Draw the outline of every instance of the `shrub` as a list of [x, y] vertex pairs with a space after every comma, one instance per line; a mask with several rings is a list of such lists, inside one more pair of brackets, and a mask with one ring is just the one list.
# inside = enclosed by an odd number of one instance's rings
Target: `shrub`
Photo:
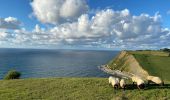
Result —
[[160, 49], [165, 52], [170, 52], [170, 49], [168, 48], [163, 48], [165, 49]]
[[13, 70], [9, 71], [5, 76], [4, 79], [8, 80], [13, 79], [19, 79], [21, 75], [21, 73], [15, 70]]

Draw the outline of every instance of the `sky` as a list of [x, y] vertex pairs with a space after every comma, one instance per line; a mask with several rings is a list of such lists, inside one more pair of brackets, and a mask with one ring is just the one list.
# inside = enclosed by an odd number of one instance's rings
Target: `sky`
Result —
[[170, 0], [144, 0], [140, 1], [134, 0], [0, 0], [0, 48], [35, 48], [58, 49], [83, 49], [120, 50], [129, 49], [133, 50], [140, 49], [151, 49], [170, 48], [170, 5]]

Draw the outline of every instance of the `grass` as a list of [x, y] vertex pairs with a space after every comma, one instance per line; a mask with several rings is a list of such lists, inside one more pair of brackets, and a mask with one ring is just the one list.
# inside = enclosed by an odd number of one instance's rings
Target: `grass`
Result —
[[[133, 53], [133, 54], [142, 67], [152, 75], [156, 75], [161, 77], [166, 80], [170, 80], [170, 56], [169, 58], [166, 54], [168, 53], [160, 52], [157, 51], [155, 54], [139, 53]], [[154, 53], [154, 51], [151, 52]]]
[[[129, 60], [128, 56], [129, 55], [132, 54], [136, 59], [139, 63], [141, 67], [145, 70], [151, 75], [159, 76], [160, 77], [164, 80], [169, 80], [170, 82], [170, 57], [168, 57], [169, 53], [161, 51], [153, 51], [149, 50], [151, 51], [128, 51], [128, 55], [127, 55], [126, 55], [123, 57], [119, 59], [118, 60], [119, 55], [108, 63], [108, 65], [109, 65], [111, 69], [116, 69], [126, 71], [128, 71], [130, 61], [129, 63], [125, 63], [127, 60], [128, 58]], [[116, 66], [114, 65], [116, 62]], [[136, 66], [132, 66], [130, 67], [134, 67]]]
[[[168, 53], [167, 52], [159, 51], [128, 51], [128, 54], [132, 54], [136, 59], [142, 67], [144, 69], [151, 75], [153, 75], [161, 77], [165, 82], [165, 83], [169, 83], [167, 82], [170, 81], [170, 57], [168, 57]], [[149, 86], [144, 92], [140, 92], [136, 90], [130, 91], [128, 90], [127, 94], [129, 96], [130, 100], [133, 98], [135, 98], [135, 96], [131, 96], [136, 94], [136, 100], [140, 100], [137, 98], [143, 98], [145, 100], [169, 100], [170, 98], [168, 97], [167, 99], [166, 96], [170, 91], [170, 89], [169, 88], [165, 89], [159, 88], [159, 90], [157, 86], [156, 85], [154, 89], [152, 86]], [[125, 54], [125, 56], [117, 60], [118, 56], [114, 59], [109, 62], [108, 65], [111, 66], [112, 69], [117, 69], [121, 70], [122, 68], [123, 67], [128, 68], [129, 67], [128, 63], [125, 63], [125, 60], [129, 59], [128, 58]], [[132, 92], [132, 94], [129, 94], [128, 92]], [[117, 66], [114, 66], [115, 62]], [[165, 98], [163, 98], [163, 94], [164, 96]], [[129, 70], [124, 70], [127, 71]], [[167, 86], [169, 86], [168, 84]]]
[[120, 100], [124, 99], [135, 100], [141, 100], [145, 99], [156, 100], [161, 100], [170, 99], [170, 89], [170, 85], [167, 84], [166, 86], [162, 87], [155, 86], [151, 86], [147, 88], [144, 90], [139, 90], [135, 88], [133, 88], [130, 84], [128, 87], [128, 91], [127, 89], [124, 93], [122, 89], [118, 90], [113, 90], [113, 88], [112, 87], [108, 85], [108, 79], [104, 78], [45, 78], [41, 79], [29, 79], [9, 80], [1, 80], [0, 83], [0, 100], [33, 100], [31, 99], [38, 100], [42, 100], [40, 99], [47, 100]]
[[145, 54], [149, 55], [162, 56], [168, 56], [168, 53], [166, 52], [161, 51], [157, 50], [159, 51], [155, 51], [149, 50], [151, 51], [147, 51], [143, 50], [145, 51], [127, 51], [133, 54]]

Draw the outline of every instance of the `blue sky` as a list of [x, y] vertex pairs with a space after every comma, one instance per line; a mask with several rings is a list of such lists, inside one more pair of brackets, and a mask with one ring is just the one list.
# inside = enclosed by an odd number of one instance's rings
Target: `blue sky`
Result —
[[[163, 0], [165, 1], [159, 0], [144, 0], [140, 1], [134, 0], [97, 0], [88, 0], [89, 5], [91, 9], [103, 9], [110, 8], [116, 10], [121, 10], [126, 8], [129, 9], [132, 14], [138, 15], [142, 13], [146, 13], [152, 15], [153, 15], [157, 12], [158, 12], [162, 15], [163, 19], [163, 26], [166, 27], [170, 27], [170, 21], [167, 20], [170, 18], [170, 17], [167, 13], [170, 9], [170, 5], [169, 7], [170, 1], [168, 0]], [[6, 0], [0, 0], [0, 17], [5, 18], [11, 16], [15, 17], [21, 20], [28, 29], [32, 29], [36, 23], [40, 24], [38, 20], [34, 18], [31, 19], [27, 16], [32, 13], [32, 9], [30, 5], [31, 0], [10, 0], [12, 1]]]
[[[31, 6], [31, 0], [0, 0], [0, 17], [2, 20], [9, 17], [15, 18], [19, 23], [20, 21], [19, 29], [12, 29], [11, 31], [10, 27], [3, 28], [5, 26], [0, 24], [0, 29], [1, 34], [5, 34], [2, 40], [1, 47], [11, 47], [9, 46], [16, 47], [41, 47], [43, 45], [48, 45], [49, 47], [53, 47], [60, 48], [62, 44], [62, 46], [68, 48], [77, 48], [81, 47], [85, 48], [108, 49], [125, 49], [130, 45], [123, 45], [118, 42], [125, 42], [137, 39], [136, 42], [142, 45], [142, 47], [130, 47], [133, 49], [140, 49], [150, 47], [151, 43], [147, 43], [140, 41], [136, 35], [137, 33], [128, 30], [133, 37], [128, 36], [129, 38], [125, 38], [118, 33], [125, 34], [130, 34], [125, 32], [126, 30], [119, 31], [121, 30], [113, 29], [116, 31], [108, 31], [109, 34], [100, 31], [101, 33], [97, 30], [91, 30], [83, 29], [84, 31], [80, 34], [84, 34], [88, 32], [96, 36], [97, 34], [102, 36], [95, 37], [88, 34], [85, 36], [83, 35], [79, 36], [75, 35], [75, 37], [69, 34], [79, 34], [80, 32], [72, 29], [68, 31], [73, 33], [66, 33], [70, 35], [63, 38], [56, 38], [56, 40], [50, 40], [55, 42], [50, 44], [47, 40], [45, 43], [39, 42], [43, 38], [37, 37], [37, 43], [33, 43], [29, 44], [26, 42], [35, 41], [26, 37], [31, 37], [31, 35], [38, 35], [33, 33], [53, 34], [57, 34], [56, 36], [63, 34], [67, 34], [62, 32], [58, 33], [54, 29], [61, 27], [68, 29], [67, 27], [73, 25], [73, 23], [78, 23], [77, 19], [83, 19], [89, 18], [89, 22], [90, 20], [92, 24], [95, 21], [91, 18], [95, 16], [97, 20], [97, 14], [107, 14], [107, 10], [111, 8], [111, 13], [115, 13], [116, 10], [120, 12], [126, 9], [131, 15], [126, 15], [132, 17], [127, 21], [132, 21], [133, 16], [139, 17], [143, 14], [149, 14], [148, 20], [155, 20], [151, 18], [153, 17], [161, 16], [160, 21], [154, 22], [150, 22], [147, 28], [155, 23], [153, 27], [162, 27], [159, 29], [164, 31], [155, 32], [154, 36], [152, 38], [159, 35], [159, 39], [161, 37], [165, 38], [165, 37], [169, 36], [170, 20], [169, 22], [170, 15], [170, 11], [168, 15], [168, 11], [170, 10], [170, 5], [169, 7], [170, 1], [168, 0], [144, 0], [140, 1], [134, 0], [80, 0], [65, 0], [59, 4], [62, 5], [67, 4], [72, 10], [68, 12], [70, 15], [63, 13], [60, 15], [55, 14], [57, 10], [51, 9], [48, 7], [58, 6], [57, 1], [55, 5], [50, 6], [50, 3], [46, 5], [42, 4], [36, 4], [42, 1], [35, 0], [33, 2]], [[11, 34], [14, 34], [20, 35], [20, 32], [16, 33], [16, 30], [21, 31], [25, 34], [31, 34], [29, 35], [20, 36], [28, 39], [22, 42], [22, 46], [20, 44], [21, 41], [16, 43], [11, 43], [10, 46], [7, 44], [12, 41], [16, 42], [15, 37], [11, 38]], [[153, 44], [153, 49], [157, 49], [163, 47], [169, 47], [169, 43], [166, 45], [160, 46], [167, 40], [163, 40], [160, 44]], [[42, 14], [42, 12], [49, 13], [45, 10], [52, 10], [46, 18], [45, 15]], [[116, 38], [109, 39], [108, 37], [100, 38], [107, 35], [106, 34]], [[77, 7], [72, 9], [75, 2], [79, 2], [78, 3]], [[143, 35], [149, 36], [153, 34], [152, 33], [147, 32]], [[121, 21], [127, 20], [127, 18], [121, 19]], [[13, 22], [5, 24], [9, 26]], [[108, 25], [113, 25], [117, 23], [110, 23], [108, 23], [110, 24]], [[32, 31], [36, 29], [35, 25], [39, 31]], [[55, 0], [49, 0], [49, 2], [54, 2]], [[98, 33], [90, 32], [92, 31], [98, 31]], [[81, 4], [86, 5], [80, 8]], [[62, 9], [56, 8], [62, 11], [66, 11]], [[116, 18], [112, 14], [112, 19]], [[113, 26], [110, 30], [112, 29], [118, 26]], [[92, 14], [89, 12], [96, 11]], [[158, 12], [158, 16], [154, 15]], [[141, 26], [141, 23], [148, 23], [146, 22], [140, 22]], [[54, 33], [50, 33], [53, 29]], [[42, 0], [43, 3], [47, 1]], [[40, 6], [41, 11], [38, 10]], [[89, 25], [90, 28], [94, 26]], [[52, 17], [48, 17], [48, 16], [52, 15]], [[105, 28], [108, 24], [106, 23]], [[82, 40], [77, 39], [78, 37]], [[88, 16], [83, 16], [86, 14]], [[129, 24], [134, 24], [133, 22]], [[10, 35], [7, 36], [6, 33]], [[48, 35], [47, 37], [52, 37]], [[133, 43], [128, 43], [131, 45]], [[88, 6], [88, 8], [85, 7]], [[24, 27], [24, 33], [23, 31]], [[58, 18], [59, 15], [59, 20]]]
[[26, 27], [26, 28], [31, 29], [33, 28], [35, 24], [39, 23], [40, 22], [35, 19], [31, 19], [28, 17], [30, 13], [31, 15], [32, 11], [30, 4], [30, 0], [9, 0], [11, 1], [7, 0], [0, 0], [0, 16], [1, 18], [5, 18], [10, 16], [15, 17], [21, 21], [23, 22]]
[[157, 12], [158, 12], [162, 15], [164, 22], [163, 20], [163, 25], [166, 27], [170, 27], [170, 21], [167, 20], [170, 18], [170, 17], [167, 13], [170, 9], [170, 5], [169, 7], [170, 1], [168, 0], [99, 0], [101, 1], [97, 0], [88, 0], [91, 8], [99, 8], [104, 9], [108, 7], [109, 7], [115, 10], [121, 10], [126, 8], [129, 9], [132, 14], [137, 15], [138, 15], [142, 13], [146, 13], [152, 15], [153, 15]]

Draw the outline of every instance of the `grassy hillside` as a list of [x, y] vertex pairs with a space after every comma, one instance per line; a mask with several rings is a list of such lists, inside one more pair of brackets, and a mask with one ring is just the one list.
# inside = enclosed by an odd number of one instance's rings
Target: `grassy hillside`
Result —
[[142, 51], [128, 51], [129, 53], [136, 54], [145, 54], [149, 55], [162, 56], [168, 56], [168, 53], [161, 51], [151, 51], [153, 50], [149, 51], [144, 51], [146, 50]]
[[156, 75], [161, 77], [166, 80], [170, 80], [170, 57], [168, 57], [168, 53], [157, 51], [151, 51], [149, 52], [143, 51], [139, 52], [132, 52], [132, 53], [137, 60], [144, 69], [147, 70], [150, 75]]
[[161, 100], [170, 99], [170, 89], [170, 85], [167, 85], [163, 87], [151, 86], [150, 87], [145, 89], [146, 90], [139, 90], [135, 88], [134, 87], [133, 89], [131, 85], [128, 86], [128, 90], [125, 91], [125, 93], [121, 90], [113, 90], [113, 88], [112, 87], [108, 85], [108, 79], [104, 78], [49, 78], [43, 79], [31, 79], [11, 80], [1, 80], [0, 83], [0, 100], [33, 100], [31, 99], [38, 100], [42, 100], [40, 99], [47, 100], [121, 100], [123, 96], [123, 98], [129, 98], [129, 100], [149, 100], [147, 99], [154, 100]]
[[[118, 56], [109, 62], [109, 64], [108, 64], [111, 69], [116, 69], [124, 71], [127, 71], [136, 74], [145, 74], [144, 77], [148, 74], [151, 75], [155, 75], [161, 77], [165, 80], [170, 80], [170, 57], [168, 57], [168, 53], [160, 51], [127, 51], [126, 54], [121, 52]], [[135, 63], [136, 61], [136, 64], [132, 64]], [[145, 73], [147, 72], [147, 74]], [[140, 69], [141, 68], [143, 69]]]

